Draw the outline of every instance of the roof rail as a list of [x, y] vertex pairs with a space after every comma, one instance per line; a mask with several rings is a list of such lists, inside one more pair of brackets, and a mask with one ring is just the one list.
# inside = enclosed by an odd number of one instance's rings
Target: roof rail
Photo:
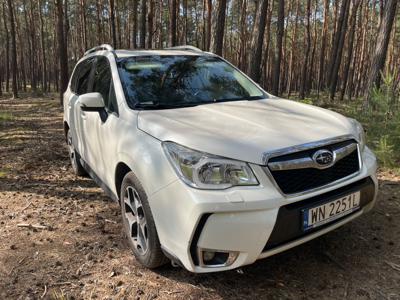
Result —
[[166, 50], [179, 50], [186, 51], [184, 50], [188, 51], [203, 52], [202, 50], [196, 47], [189, 45], [183, 45], [179, 46], [176, 46], [164, 48]]
[[103, 44], [98, 46], [97, 46], [90, 49], [85, 52], [84, 55], [85, 56], [91, 53], [98, 51], [105, 50], [112, 51], [114, 50], [112, 46], [108, 44]]

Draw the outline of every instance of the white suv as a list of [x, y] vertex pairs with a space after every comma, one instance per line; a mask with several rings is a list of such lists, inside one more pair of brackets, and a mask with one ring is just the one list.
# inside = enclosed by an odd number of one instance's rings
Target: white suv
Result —
[[365, 144], [363, 129], [358, 122], [331, 111], [297, 102], [277, 98], [267, 93], [244, 74], [219, 56], [188, 46], [175, 47], [163, 50], [114, 51], [108, 44], [88, 50], [75, 68], [64, 98], [64, 126], [74, 172], [79, 175], [89, 174], [113, 199], [120, 202], [124, 230], [136, 259], [146, 267], [155, 268], [170, 260], [192, 272], [207, 272], [228, 270], [252, 263], [320, 236], [354, 219], [372, 208], [377, 195], [376, 158]]

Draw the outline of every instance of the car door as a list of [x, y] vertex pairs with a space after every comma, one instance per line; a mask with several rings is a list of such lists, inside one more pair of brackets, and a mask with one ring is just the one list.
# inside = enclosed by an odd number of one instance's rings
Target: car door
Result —
[[84, 128], [86, 116], [85, 115], [86, 113], [81, 110], [81, 104], [79, 101], [79, 96], [88, 92], [91, 74], [93, 69], [94, 57], [85, 60], [79, 63], [76, 67], [73, 76], [71, 80], [71, 92], [69, 96], [68, 103], [69, 124], [71, 131], [72, 135], [72, 139], [75, 147], [83, 160], [87, 161], [87, 152], [85, 138], [85, 130]]
[[93, 130], [90, 131], [92, 135], [91, 145], [93, 145], [93, 149], [92, 153], [95, 160], [93, 167], [97, 176], [110, 188], [113, 182], [114, 172], [112, 168], [113, 160], [116, 157], [117, 147], [118, 125], [119, 121], [118, 106], [116, 98], [110, 65], [108, 58], [104, 56], [98, 56], [96, 60], [93, 81], [93, 87], [92, 91], [100, 93], [103, 97], [105, 105], [105, 109], [99, 113], [94, 114], [94, 117], [90, 121], [94, 123], [90, 125]]

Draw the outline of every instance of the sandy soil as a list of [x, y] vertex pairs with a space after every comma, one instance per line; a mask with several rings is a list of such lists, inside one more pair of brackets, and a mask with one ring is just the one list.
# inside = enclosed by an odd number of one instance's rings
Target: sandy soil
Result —
[[[379, 201], [372, 212], [337, 230], [304, 245], [238, 270], [218, 274], [196, 275], [168, 265], [156, 271], [149, 271], [137, 264], [122, 236], [118, 205], [108, 199], [90, 178], [78, 178], [72, 175], [63, 138], [62, 115], [55, 98], [26, 98], [16, 100], [0, 99], [0, 299], [237, 299], [295, 299], [299, 298], [332, 299], [400, 299], [400, 178], [389, 172], [380, 172], [380, 190]], [[22, 223], [32, 227], [19, 227]]]

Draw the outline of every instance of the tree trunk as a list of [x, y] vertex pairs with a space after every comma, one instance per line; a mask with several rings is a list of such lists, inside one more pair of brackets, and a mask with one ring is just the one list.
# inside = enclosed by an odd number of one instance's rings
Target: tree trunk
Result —
[[169, 42], [169, 46], [171, 47], [176, 46], [177, 42], [177, 30], [176, 32], [177, 24], [177, 0], [169, 0], [169, 36], [168, 34]]
[[339, 25], [341, 25], [340, 30], [338, 33], [339, 37], [339, 41], [337, 51], [331, 72], [330, 79], [330, 100], [334, 100], [335, 95], [338, 82], [338, 74], [341, 63], [344, 44], [347, 28], [348, 17], [350, 5], [350, 0], [344, 0], [345, 2], [341, 5], [345, 5], [345, 9], [343, 22]]
[[309, 61], [309, 57], [311, 46], [311, 32], [310, 27], [311, 7], [311, 0], [307, 0], [307, 4], [306, 31], [306, 50], [305, 57], [302, 68], [302, 74], [301, 79], [302, 77], [302, 82], [300, 87], [300, 91], [299, 95], [300, 99], [304, 99], [305, 97], [306, 82], [307, 76], [307, 70]]
[[147, 42], [147, 48], [151, 49], [152, 48], [153, 40], [153, 24], [154, 8], [154, 4], [155, 6], [154, 0], [150, 0], [152, 1], [149, 1], [149, 10], [147, 18], [148, 37]]
[[345, 63], [344, 66], [343, 81], [341, 91], [340, 98], [341, 102], [344, 98], [344, 97], [346, 90], [349, 75], [350, 67], [353, 55], [354, 38], [356, 26], [357, 15], [358, 9], [360, 5], [362, 0], [354, 0], [353, 3], [352, 14], [351, 14], [349, 27], [350, 29], [348, 41], [347, 58]]
[[5, 88], [6, 92], [9, 92], [10, 69], [10, 64], [9, 60], [10, 54], [10, 50], [9, 33], [7, 24], [7, 20], [5, 3], [3, 1], [2, 9], [3, 7], [3, 19], [5, 35], [6, 45], [6, 55], [5, 59], [6, 63], [6, 71], [5, 84], [6, 82]]
[[11, 0], [7, 0], [7, 3], [9, 12], [9, 16], [11, 32], [11, 59], [12, 81], [12, 88], [13, 98], [18, 98], [17, 79], [17, 59], [16, 40], [16, 36], [14, 18], [14, 14], [13, 10], [12, 1]]
[[58, 48], [58, 52], [60, 72], [59, 90], [60, 94], [60, 103], [63, 107], [63, 94], [67, 88], [68, 82], [68, 66], [67, 61], [68, 63], [67, 49], [65, 43], [64, 34], [63, 13], [64, 15], [63, 8], [63, 4], [62, 0], [55, 0], [57, 9], [57, 32]]
[[102, 32], [101, 15], [101, 5], [102, 5], [100, 0], [97, 0], [96, 3], [96, 18], [97, 36], [97, 43], [98, 45], [102, 44]]
[[163, 10], [163, 1], [160, 0], [159, 3], [158, 19], [157, 22], [158, 26], [158, 30], [159, 34], [157, 44], [158, 42], [158, 46], [160, 49], [163, 48]]
[[278, 12], [277, 29], [276, 48], [277, 48], [276, 52], [274, 65], [273, 70], [273, 76], [272, 80], [273, 82], [272, 89], [271, 93], [278, 96], [280, 93], [280, 74], [282, 54], [282, 43], [284, 32], [284, 23], [285, 19], [284, 10], [284, 0], [279, 0], [278, 3]]
[[40, 66], [40, 61], [38, 58], [36, 39], [36, 26], [37, 28], [35, 21], [38, 17], [34, 14], [37, 10], [34, 6], [34, 1], [30, 0], [30, 12], [29, 16], [31, 31], [32, 49], [34, 65], [33, 72], [33, 79], [31, 83], [32, 85], [32, 89], [35, 93], [37, 92], [38, 78], [38, 69]]
[[205, 0], [207, 4], [207, 32], [206, 45], [205, 49], [206, 51], [210, 51], [211, 49], [211, 43], [212, 31], [211, 33], [212, 25], [212, 0]]
[[290, 97], [292, 89], [292, 85], [294, 69], [294, 55], [295, 51], [297, 48], [297, 39], [296, 41], [297, 36], [298, 26], [298, 22], [300, 11], [300, 0], [297, 0], [296, 10], [296, 14], [294, 23], [294, 27], [291, 40], [291, 49], [289, 61], [287, 91], [288, 97]]
[[330, 0], [325, 0], [324, 5], [324, 22], [322, 35], [321, 40], [322, 38], [319, 66], [318, 82], [317, 87], [317, 93], [319, 96], [319, 92], [322, 87], [324, 76], [325, 68], [324, 70], [326, 59], [325, 55], [326, 51], [328, 34], [329, 24], [329, 12]]
[[339, 51], [341, 51], [340, 46], [339, 47], [342, 36], [342, 32], [347, 28], [347, 13], [349, 6], [349, 4], [350, 0], [342, 0], [342, 4], [340, 10], [340, 14], [337, 22], [336, 27], [332, 49], [331, 56], [331, 58], [328, 71], [328, 78], [327, 82], [328, 86], [331, 86], [332, 81], [335, 67], [335, 63], [336, 63]]
[[396, 14], [396, 10], [398, 1], [396, 0], [387, 0], [384, 11], [376, 43], [375, 42], [376, 47], [372, 59], [371, 68], [367, 84], [365, 91], [365, 97], [364, 106], [366, 109], [369, 105], [371, 91], [374, 86], [379, 87], [381, 82], [381, 76], [380, 74], [384, 67], [386, 61], [387, 51], [394, 20]]
[[146, 23], [147, 5], [146, 0], [141, 0], [141, 11], [140, 30], [140, 47], [144, 49], [146, 46], [145, 41], [146, 43]]
[[42, 92], [44, 93], [48, 90], [46, 89], [47, 83], [47, 64], [45, 52], [45, 43], [44, 24], [42, 10], [42, 5], [41, 0], [38, 0], [39, 21], [40, 21], [40, 33], [41, 53], [42, 73]]
[[[219, 2], [218, 0], [216, 20], [215, 18], [213, 31], [211, 43], [211, 51], [216, 54], [222, 56], [223, 50], [224, 38], [225, 24], [226, 8], [227, 0], [220, 0]], [[211, 17], [211, 15], [208, 16]]]
[[117, 47], [116, 26], [115, 28], [115, 5], [114, 0], [109, 0], [110, 14], [110, 31], [112, 39], [112, 41], [114, 49], [118, 48]]
[[239, 59], [238, 57], [239, 62], [238, 64], [240, 69], [243, 71], [246, 71], [246, 56], [247, 50], [246, 52], [247, 36], [246, 18], [247, 14], [247, 0], [242, 0], [241, 6], [240, 23], [240, 33], [239, 38], [240, 42], [239, 49]]
[[133, 19], [132, 38], [132, 46], [133, 48], [137, 48], [137, 40], [138, 22], [138, 0], [134, 0], [132, 1]]
[[253, 28], [251, 45], [252, 55], [250, 56], [249, 67], [250, 65], [249, 74], [254, 81], [259, 82], [261, 75], [261, 68], [262, 48], [264, 40], [265, 27], [266, 23], [266, 19], [268, 8], [268, 0], [260, 0], [257, 8], [257, 12]]

